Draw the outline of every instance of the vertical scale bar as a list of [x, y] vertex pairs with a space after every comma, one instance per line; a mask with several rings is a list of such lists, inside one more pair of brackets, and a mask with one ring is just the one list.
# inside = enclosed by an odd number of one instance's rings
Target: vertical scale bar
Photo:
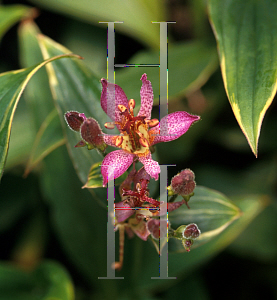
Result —
[[[168, 92], [167, 88], [168, 80], [168, 68], [167, 63], [168, 65], [167, 54], [167, 23], [165, 22], [161, 22], [160, 25], [160, 101], [159, 105], [160, 111], [160, 120], [161, 122], [162, 118], [167, 116], [168, 114]], [[161, 125], [160, 130], [161, 130], [160, 134], [163, 135], [167, 135], [168, 133], [168, 129], [167, 122], [163, 122]]]
[[[114, 202], [115, 198], [114, 191], [114, 174], [109, 169], [108, 174], [109, 174], [108, 183], [108, 212], [107, 216], [108, 220], [107, 225], [107, 277], [98, 277], [98, 279], [124, 279], [124, 277], [115, 277], [115, 271], [112, 267], [115, 261], [115, 234], [114, 229], [115, 215]], [[114, 76], [114, 68], [115, 46], [114, 23], [124, 23], [122, 22], [98, 22], [101, 23], [108, 23], [108, 32], [107, 55], [107, 71], [108, 81], [114, 84], [115, 79]], [[115, 108], [115, 89], [113, 85], [108, 85], [107, 92], [107, 99], [113, 99], [113, 101], [109, 101], [107, 108], [108, 122], [111, 121], [109, 117], [112, 117], [112, 121], [114, 120]]]
[[[107, 81], [110, 83], [114, 84], [115, 82], [115, 71], [114, 67], [115, 51], [115, 31], [114, 24], [117, 23], [123, 23], [123, 21], [118, 21], [114, 22], [98, 22], [101, 23], [106, 23], [108, 24], [107, 35]], [[115, 89], [113, 85], [108, 85], [107, 92], [107, 98], [109, 99], [113, 99], [113, 101], [109, 101], [108, 105], [107, 106], [107, 122], [115, 121], [114, 120], [115, 112]], [[110, 128], [109, 133], [110, 135], [114, 135], [116, 134], [116, 130], [115, 129], [111, 130]]]
[[109, 174], [108, 181], [108, 189], [107, 187], [108, 195], [108, 211], [107, 216], [108, 220], [107, 225], [107, 277], [98, 277], [98, 279], [124, 279], [124, 277], [116, 277], [115, 274], [115, 270], [112, 266], [114, 265], [115, 261], [115, 234], [114, 230], [115, 214], [114, 202], [115, 198], [114, 181], [114, 173], [109, 170], [108, 173]]
[[[154, 23], [160, 23], [160, 104], [160, 135], [168, 135], [167, 118], [162, 122], [162, 118], [166, 118], [168, 114], [168, 64], [167, 31], [167, 23], [176, 23], [174, 22], [151, 22]], [[166, 236], [160, 238], [160, 277], [151, 277], [151, 279], [176, 279], [176, 277], [168, 277], [168, 227], [167, 198], [167, 165], [161, 165], [160, 182], [160, 201], [164, 203], [160, 207], [160, 232], [167, 232]]]
[[[115, 39], [114, 22], [108, 22], [108, 36], [107, 57], [107, 81], [110, 83], [114, 84], [115, 82], [114, 66], [115, 52]], [[110, 116], [112, 120], [108, 120], [108, 122], [113, 121], [114, 121], [115, 111], [115, 89], [113, 85], [108, 85], [108, 89], [107, 91], [108, 95], [108, 99], [111, 97], [114, 101], [110, 101], [108, 106], [107, 107], [107, 111], [108, 119]]]
[[163, 202], [160, 206], [160, 233], [166, 232], [167, 233], [164, 237], [160, 237], [159, 250], [160, 248], [160, 276], [158, 277], [151, 277], [151, 279], [175, 279], [178, 277], [168, 277], [168, 223], [167, 202], [167, 167], [170, 166], [176, 166], [174, 165], [160, 165], [161, 169], [160, 178], [160, 202]]
[[160, 135], [168, 135], [168, 132], [167, 119], [165, 118], [163, 122], [161, 122], [162, 118], [166, 117], [168, 115], [168, 56], [167, 29], [167, 24], [170, 23], [176, 23], [175, 21], [172, 21], [168, 22], [151, 22], [154, 23], [160, 23], [160, 78], [160, 123], [161, 121], [160, 130]]

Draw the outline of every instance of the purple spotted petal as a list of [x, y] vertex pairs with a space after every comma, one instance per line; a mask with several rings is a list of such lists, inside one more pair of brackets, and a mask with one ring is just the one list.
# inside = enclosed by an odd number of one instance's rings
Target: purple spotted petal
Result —
[[145, 116], [147, 120], [148, 119], [151, 119], [151, 114], [153, 103], [153, 96], [154, 98], [152, 86], [150, 81], [146, 79], [148, 78], [147, 77], [146, 73], [144, 73], [141, 78], [140, 80], [142, 80], [142, 86], [140, 91], [141, 101], [141, 106], [139, 111], [138, 116]]
[[135, 156], [135, 155], [124, 152], [126, 151], [120, 150], [115, 150], [117, 151], [113, 151], [106, 155], [102, 163], [101, 167], [101, 171], [103, 178], [103, 186], [106, 186], [108, 179], [115, 179], [122, 175], [129, 167], [132, 163]]
[[158, 163], [152, 159], [150, 151], [149, 151], [148, 155], [144, 157], [145, 156], [138, 156], [139, 160], [144, 166], [145, 171], [153, 178], [156, 180], [158, 180], [159, 175], [160, 171], [160, 167]]
[[127, 219], [136, 212], [132, 209], [130, 205], [131, 204], [125, 203], [122, 200], [121, 202], [115, 203], [115, 213], [117, 220], [118, 223], [123, 222]]
[[[153, 140], [150, 145], [153, 145], [160, 142], [166, 142], [174, 140], [178, 138], [185, 133], [194, 122], [200, 119], [200, 117], [199, 116], [191, 115], [188, 113], [184, 111], [179, 111], [170, 114], [162, 118], [162, 119], [159, 125], [149, 130], [149, 135], [153, 136]], [[159, 133], [159, 127], [161, 132]]]
[[117, 136], [106, 134], [104, 134], [103, 136], [104, 142], [108, 145], [114, 147], [118, 147], [115, 145], [116, 137]]
[[122, 88], [116, 84], [108, 83], [107, 80], [102, 78], [101, 81], [102, 86], [101, 101], [101, 106], [102, 108], [109, 117], [114, 121], [121, 121], [121, 116], [118, 107], [119, 104], [123, 105], [128, 108], [128, 100], [126, 95]]

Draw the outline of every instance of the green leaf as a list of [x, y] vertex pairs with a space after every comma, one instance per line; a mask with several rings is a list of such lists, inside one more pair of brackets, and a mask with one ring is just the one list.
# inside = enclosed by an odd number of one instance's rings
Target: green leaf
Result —
[[24, 175], [25, 176], [40, 162], [50, 153], [58, 147], [64, 144], [65, 140], [62, 133], [61, 128], [60, 120], [56, 109], [54, 109], [48, 116], [42, 124], [41, 128], [38, 132], [34, 143], [31, 152], [29, 160], [27, 164], [26, 169]]
[[272, 102], [276, 92], [277, 62], [277, 25], [276, 21], [277, 7], [276, 1], [271, 0], [259, 1], [251, 0], [247, 1], [229, 0], [210, 0], [209, 5], [210, 17], [218, 45], [222, 75], [226, 91], [235, 116], [254, 154], [257, 156], [258, 142], [262, 121], [266, 111]]
[[[198, 268], [201, 265], [213, 257], [234, 241], [253, 220], [268, 204], [268, 199], [260, 195], [249, 195], [247, 196], [242, 196], [234, 202], [238, 208], [242, 211], [241, 217], [237, 219], [218, 235], [211, 239], [206, 243], [196, 248], [193, 248], [189, 253], [185, 252], [177, 253], [169, 253], [168, 258], [168, 264], [169, 276], [176, 276], [180, 275], [184, 276], [188, 276]], [[158, 276], [159, 261], [159, 257], [148, 256], [151, 250], [144, 242], [139, 240], [136, 246], [138, 250], [136, 259], [132, 258], [134, 266], [136, 261], [144, 261], [141, 265], [137, 264], [135, 272], [144, 275], [139, 277], [139, 288], [149, 288], [159, 284], [159, 289], [168, 288], [164, 284], [158, 283], [153, 283], [153, 280], [148, 280], [152, 276]], [[152, 245], [152, 251], [155, 251], [154, 247]]]
[[38, 300], [36, 299], [45, 300], [51, 300], [55, 299], [64, 300], [74, 300], [74, 287], [69, 275], [65, 269], [59, 264], [53, 261], [44, 261], [37, 269], [30, 273], [25, 272], [17, 268], [6, 263], [0, 263], [0, 288], [1, 292], [0, 297], [1, 300]]
[[78, 57], [77, 55], [71, 54], [64, 55], [60, 55], [44, 61], [37, 65], [33, 67], [28, 68], [15, 71], [12, 71], [0, 74], [0, 84], [1, 88], [0, 95], [0, 178], [1, 178], [3, 171], [7, 155], [10, 136], [11, 128], [12, 123], [17, 104], [26, 85], [33, 75], [42, 67], [48, 63], [53, 61], [57, 59], [68, 57]]
[[[77, 111], [84, 114], [88, 117], [92, 117], [98, 120], [107, 120], [107, 117], [100, 105], [100, 94], [101, 96], [100, 81], [94, 75], [85, 65], [82, 61], [72, 60], [65, 63], [56, 63], [50, 67], [47, 68], [49, 79], [51, 89], [58, 108], [61, 122], [65, 129], [66, 138], [68, 142], [68, 149], [74, 165], [81, 180], [84, 185], [87, 181], [87, 177], [91, 166], [103, 159], [103, 157], [95, 150], [89, 151], [85, 148], [73, 148], [81, 139], [80, 134], [69, 129], [66, 125], [64, 118], [64, 114], [68, 111]], [[57, 55], [59, 55], [71, 52], [70, 51], [47, 37], [40, 35], [39, 40], [44, 57], [47, 58]]]
[[[35, 139], [36, 133], [34, 126], [29, 113], [27, 109], [25, 101], [19, 101], [16, 112], [12, 123], [13, 129], [11, 133], [9, 148], [9, 155], [8, 155], [5, 167], [7, 170], [19, 165], [25, 165], [28, 160], [31, 149]], [[22, 133], [22, 128], [24, 128], [24, 136]]]
[[[158, 0], [146, 1], [148, 0], [135, 0], [131, 1], [127, 0], [118, 1], [102, 0], [96, 0], [92, 1], [88, 0], [71, 1], [63, 0], [32, 0], [39, 5], [64, 14], [68, 14], [87, 22], [96, 24], [98, 25], [99, 21], [124, 21], [124, 24], [116, 24], [115, 27], [116, 32], [122, 32], [136, 39], [138, 39], [144, 44], [149, 45], [154, 48], [158, 48], [160, 40], [159, 33], [160, 31], [159, 24], [151, 24], [151, 21], [158, 21], [165, 20], [165, 5]], [[102, 25], [107, 26], [107, 24], [100, 24]]]
[[[217, 54], [215, 48], [208, 45], [202, 42], [189, 42], [191, 43], [169, 44], [168, 53], [168, 96], [171, 97], [186, 93], [190, 93], [200, 88], [207, 80], [214, 71], [218, 64]], [[128, 99], [138, 99], [141, 86], [140, 78], [143, 73], [147, 73], [148, 77], [152, 84], [155, 98], [155, 104], [159, 104], [159, 68], [153, 67], [129, 67], [116, 73], [115, 79], [117, 84], [123, 87]], [[146, 51], [142, 51], [135, 55], [128, 63], [133, 64], [159, 64], [159, 51], [154, 52]]]
[[[169, 214], [169, 218], [172, 228], [175, 229], [182, 225], [186, 225], [190, 223], [196, 223], [201, 231], [200, 237], [195, 241], [194, 246], [198, 246], [209, 241], [218, 235], [230, 225], [234, 220], [238, 219], [241, 215], [240, 209], [225, 196], [219, 192], [203, 187], [197, 186], [194, 191], [194, 195], [189, 201], [190, 209], [189, 209], [184, 205]], [[169, 245], [171, 251], [185, 251], [180, 241], [173, 238], [170, 241]], [[175, 201], [181, 201], [182, 197], [179, 196]]]
[[[84, 188], [96, 188], [103, 187], [103, 177], [101, 173], [101, 165], [102, 161], [99, 161], [99, 162], [92, 165], [89, 172], [88, 179], [86, 183], [83, 187]], [[125, 171], [119, 178], [115, 179], [115, 186], [116, 186], [122, 183], [127, 177], [127, 173]]]
[[[44, 67], [37, 72], [37, 73], [28, 84], [24, 93], [24, 97], [28, 106], [29, 111], [32, 117], [30, 121], [32, 121], [32, 126], [35, 128], [36, 134], [40, 127], [41, 127], [42, 123], [53, 110], [55, 108], [51, 93], [49, 86], [47, 73]], [[43, 58], [37, 39], [37, 35], [40, 34], [40, 30], [32, 20], [28, 20], [20, 24], [18, 32], [20, 51], [20, 61], [23, 68], [31, 67], [36, 64], [41, 62]]]
[[88, 179], [86, 183], [83, 187], [84, 188], [94, 188], [103, 187], [103, 178], [101, 172], [101, 163], [103, 161], [101, 161], [97, 163], [96, 163], [91, 166], [91, 168], [89, 172]]
[[16, 5], [4, 6], [0, 5], [0, 40], [7, 30], [11, 27], [17, 22], [21, 20], [22, 18], [30, 16], [32, 11], [31, 9], [25, 6], [21, 5]]

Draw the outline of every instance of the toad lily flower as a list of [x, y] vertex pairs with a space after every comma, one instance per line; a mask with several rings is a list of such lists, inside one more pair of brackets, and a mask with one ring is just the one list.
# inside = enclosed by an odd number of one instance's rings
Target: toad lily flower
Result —
[[[109, 178], [117, 178], [125, 172], [136, 158], [143, 164], [146, 171], [151, 177], [157, 180], [160, 172], [160, 168], [158, 162], [154, 161], [151, 156], [150, 147], [160, 142], [167, 142], [177, 139], [187, 131], [194, 121], [200, 120], [198, 116], [191, 115], [183, 111], [174, 112], [164, 117], [160, 122], [156, 119], [151, 119], [151, 114], [153, 103], [153, 91], [151, 83], [147, 78], [146, 73], [141, 76], [142, 86], [140, 91], [141, 101], [141, 106], [137, 116], [134, 116], [135, 99], [128, 100], [122, 88], [115, 84], [108, 83], [106, 79], [101, 80], [102, 85], [101, 104], [103, 109], [113, 121], [112, 123], [106, 123], [104, 127], [112, 129], [116, 126], [120, 132], [119, 136], [111, 135], [105, 135], [104, 140], [107, 145], [121, 148], [121, 150], [117, 150], [109, 153], [104, 159], [102, 163], [101, 170], [103, 177], [103, 186], [106, 186]], [[110, 91], [114, 91], [114, 96]], [[166, 132], [168, 134], [160, 134]]]

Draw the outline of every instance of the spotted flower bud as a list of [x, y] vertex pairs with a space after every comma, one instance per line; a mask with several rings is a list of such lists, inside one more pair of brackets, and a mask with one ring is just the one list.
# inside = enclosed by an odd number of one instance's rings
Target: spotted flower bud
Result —
[[175, 230], [172, 230], [172, 232], [170, 232], [170, 237], [172, 237], [181, 240], [184, 247], [187, 252], [189, 252], [191, 247], [196, 239], [200, 236], [201, 232], [196, 224], [192, 223], [187, 225], [182, 225]]
[[81, 134], [81, 136], [86, 143], [88, 144], [88, 148], [90, 149], [97, 148], [102, 151], [104, 151], [107, 146], [104, 142], [103, 135], [103, 133], [98, 123], [95, 119], [91, 118], [87, 118], [83, 123], [80, 130]]
[[187, 225], [184, 231], [183, 232], [183, 237], [187, 239], [194, 239], [198, 238], [201, 232], [200, 231], [197, 225], [193, 223], [188, 225]]
[[177, 228], [171, 236], [180, 240], [186, 239], [190, 239], [194, 240], [198, 238], [200, 236], [201, 232], [196, 224], [192, 223], [187, 225], [182, 225]]
[[187, 252], [190, 252], [190, 249], [193, 244], [193, 240], [187, 239], [186, 239], [182, 241], [182, 243], [184, 247]]
[[79, 131], [82, 125], [86, 119], [85, 115], [76, 111], [69, 111], [64, 115], [67, 123], [71, 130], [72, 129], [74, 131]]
[[195, 178], [195, 176], [193, 172], [189, 169], [185, 169], [178, 174], [172, 178], [171, 183], [171, 188], [174, 193], [182, 196], [186, 196], [192, 194], [194, 190], [196, 184], [194, 180]]

